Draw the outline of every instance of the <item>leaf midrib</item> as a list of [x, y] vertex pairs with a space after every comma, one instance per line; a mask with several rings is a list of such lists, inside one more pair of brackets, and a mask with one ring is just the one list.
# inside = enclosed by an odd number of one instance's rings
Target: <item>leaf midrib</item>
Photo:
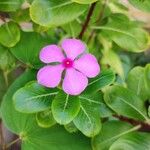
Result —
[[110, 27], [102, 26], [98, 26], [100, 27], [91, 27], [94, 29], [99, 29], [112, 31], [124, 34], [131, 37], [137, 41], [138, 43], [138, 40], [131, 34], [121, 30], [112, 28]]
[[117, 138], [118, 138], [124, 135], [137, 130], [141, 127], [141, 125], [137, 125], [139, 126], [136, 126], [124, 132], [118, 134], [108, 139], [105, 139], [107, 140], [100, 142], [102, 143], [98, 143], [98, 145], [104, 144], [116, 139]]
[[64, 112], [68, 104], [69, 99], [69, 95], [66, 95], [65, 104], [64, 105], [63, 112]]
[[81, 108], [85, 115], [85, 117], [86, 115], [89, 121], [91, 125], [92, 123], [92, 122], [88, 114], [82, 105], [83, 104], [80, 104], [80, 108]]
[[96, 82], [97, 82], [102, 79], [106, 77], [112, 76], [112, 74], [106, 74], [108, 75], [104, 75], [97, 79], [88, 84], [88, 86], [87, 87], [91, 85]]
[[89, 102], [101, 105], [102, 103], [103, 105], [103, 103], [95, 101], [92, 99], [81, 96], [78, 97], [82, 99], [83, 99]]
[[68, 1], [68, 2], [63, 3], [56, 6], [51, 7], [46, 9], [45, 11], [53, 10], [56, 9], [69, 5], [73, 3], [72, 1]]
[[55, 95], [59, 92], [54, 92], [52, 93], [48, 93], [35, 96], [27, 98], [24, 100], [29, 101], [35, 99], [36, 99], [49, 96]]
[[[146, 120], [148, 120], [148, 118], [139, 110], [133, 105], [123, 99], [124, 98], [118, 97], [119, 99], [128, 105], [136, 111]], [[114, 96], [112, 95], [112, 97], [116, 97]]]

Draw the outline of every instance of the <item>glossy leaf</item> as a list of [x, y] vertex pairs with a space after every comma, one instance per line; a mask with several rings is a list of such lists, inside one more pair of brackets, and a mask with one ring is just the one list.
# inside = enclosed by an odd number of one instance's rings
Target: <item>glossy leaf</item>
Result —
[[140, 133], [134, 132], [136, 133], [131, 133], [123, 136], [123, 137], [120, 138], [112, 144], [109, 150], [127, 150], [125, 149], [132, 150], [149, 150], [150, 148], [150, 137], [149, 133]]
[[0, 26], [0, 34], [1, 32], [0, 37], [0, 42], [3, 46], [8, 47], [12, 47], [14, 46], [19, 42], [20, 38], [20, 31], [18, 25], [13, 22], [10, 22], [6, 23]]
[[74, 2], [81, 4], [90, 4], [99, 0], [71, 0]]
[[76, 117], [73, 121], [77, 128], [85, 135], [89, 137], [93, 137], [99, 133], [101, 129], [101, 123], [99, 111], [101, 102], [100, 104], [101, 93], [95, 93], [97, 94], [89, 95], [82, 95], [78, 98], [80, 98], [80, 111]]
[[23, 0], [0, 0], [0, 11], [8, 12], [15, 11], [20, 8], [23, 2]]
[[101, 35], [105, 36], [104, 37], [109, 39], [113, 41], [122, 48], [128, 51], [135, 52], [141, 52], [146, 50], [148, 46], [148, 35], [146, 31], [141, 28], [140, 28], [132, 22], [130, 22], [128, 18], [122, 15], [116, 14], [111, 16], [107, 24], [104, 26], [92, 27], [95, 29], [97, 29], [102, 30]]
[[51, 127], [52, 126], [56, 124], [56, 122], [53, 117], [52, 112], [51, 110], [45, 110], [45, 111], [37, 113], [36, 115], [36, 119], [39, 126], [45, 128]]
[[19, 133], [21, 129], [22, 132], [25, 128], [27, 129], [31, 126], [25, 126], [26, 122], [32, 118], [32, 116], [30, 115], [24, 114], [17, 111], [16, 110], [14, 107], [12, 98], [14, 94], [18, 89], [22, 87], [28, 82], [35, 79], [35, 71], [31, 71], [31, 70], [22, 74], [10, 87], [5, 95], [3, 100], [2, 103], [1, 107], [2, 117], [4, 124], [8, 129], [15, 133]]
[[116, 86], [109, 87], [105, 92], [104, 97], [104, 99], [107, 105], [114, 111], [120, 115], [122, 115], [130, 118], [149, 121], [144, 104], [144, 102], [135, 94], [131, 91], [123, 87], [119, 86], [116, 85]]
[[[92, 148], [95, 150], [108, 150], [109, 148], [116, 140], [124, 135], [125, 135], [138, 129], [140, 127], [135, 127], [131, 128], [133, 127], [127, 123], [115, 120], [116, 121], [110, 121], [106, 122], [103, 124], [101, 132], [96, 136], [92, 139]], [[117, 150], [119, 149], [114, 149]]]
[[147, 67], [146, 65], [144, 73], [146, 88], [147, 86], [147, 91], [148, 93], [150, 98], [149, 90], [150, 92], [150, 64], [147, 64]]
[[[91, 150], [90, 143], [89, 139], [86, 138], [82, 135], [77, 133], [71, 134], [66, 131], [65, 130], [63, 127], [58, 126], [54, 126], [50, 128], [39, 128], [35, 126], [32, 125], [32, 127], [28, 132], [26, 136], [27, 137], [23, 139], [22, 148], [24, 150], [30, 150], [28, 149], [35, 150], [41, 150], [41, 148], [45, 150], [51, 150], [49, 149], [56, 150], [60, 150], [58, 149], [65, 150]], [[28, 125], [30, 123], [29, 121]], [[36, 133], [35, 131], [36, 128]]]
[[9, 89], [7, 93], [4, 98], [4, 100], [2, 103], [1, 111], [2, 113], [2, 118], [6, 127], [13, 132], [19, 135], [22, 141], [22, 146], [21, 146], [23, 150], [27, 150], [32, 149], [41, 150], [41, 146], [44, 150], [49, 150], [50, 146], [53, 150], [63, 149], [61, 150], [70, 150], [70, 148], [73, 150], [91, 150], [90, 143], [89, 139], [85, 138], [83, 135], [79, 134], [73, 134], [75, 135], [70, 134], [63, 129], [63, 128], [59, 126], [55, 126], [51, 128], [41, 128], [38, 126], [34, 115], [24, 114], [19, 112], [15, 110], [12, 99], [12, 97], [15, 91], [31, 80], [35, 79], [35, 74], [33, 71], [29, 71], [25, 73], [15, 81]]
[[30, 8], [30, 14], [31, 18], [34, 22], [43, 26], [51, 27], [54, 26], [58, 26], [69, 22], [72, 21], [85, 12], [85, 10], [89, 7], [85, 5], [80, 5], [69, 0], [63, 0], [59, 1], [51, 0], [53, 1], [45, 0], [34, 0]]
[[85, 89], [84, 93], [88, 94], [97, 92], [99, 90], [104, 87], [109, 85], [113, 83], [115, 79], [115, 75], [113, 71], [109, 69], [102, 71], [98, 76], [94, 78], [89, 80], [89, 83], [86, 89]]
[[62, 91], [60, 91], [53, 101], [52, 104], [52, 112], [55, 119], [59, 124], [67, 124], [71, 122], [76, 116], [78, 113], [80, 109], [80, 102], [78, 97], [76, 96], [67, 95], [67, 94]]
[[19, 23], [24, 22], [29, 22], [30, 21], [29, 10], [30, 9], [20, 9], [14, 12], [11, 12], [10, 14], [11, 20], [12, 18], [15, 22]]
[[134, 91], [136, 95], [141, 97], [142, 100], [147, 100], [147, 92], [148, 94], [146, 87], [146, 85], [144, 79], [144, 68], [140, 67], [136, 67], [132, 69], [129, 73], [127, 79], [127, 87], [133, 91]]
[[34, 83], [28, 84], [24, 87], [16, 91], [13, 97], [13, 98], [15, 109], [21, 112], [28, 113], [33, 113], [42, 111], [47, 109], [50, 108], [50, 105], [53, 99], [58, 92], [57, 89], [49, 89], [44, 87], [40, 85], [36, 82], [32, 82]]
[[28, 33], [22, 32], [21, 39], [18, 44], [14, 47], [10, 49], [14, 56], [21, 61], [31, 67], [39, 68], [42, 65], [39, 59], [39, 53], [41, 49], [42, 48], [47, 45], [50, 41], [51, 40], [44, 37], [43, 38], [40, 34], [36, 33], [30, 33], [30, 32]]
[[124, 80], [124, 72], [123, 68], [122, 63], [118, 55], [112, 50], [106, 50], [103, 55], [103, 59], [101, 61], [105, 64], [107, 64], [113, 68], [113, 71], [114, 69], [116, 73], [119, 74]]
[[141, 10], [146, 12], [150, 12], [150, 1], [148, 0], [129, 0], [130, 3], [135, 7]]

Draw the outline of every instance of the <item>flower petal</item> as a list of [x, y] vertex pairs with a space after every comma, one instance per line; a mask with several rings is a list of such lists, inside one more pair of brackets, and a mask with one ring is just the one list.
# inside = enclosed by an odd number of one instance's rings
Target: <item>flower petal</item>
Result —
[[74, 61], [75, 58], [86, 50], [86, 45], [81, 41], [77, 39], [65, 39], [64, 41], [63, 39], [62, 46], [62, 47], [66, 54], [68, 58], [73, 59]]
[[87, 77], [78, 71], [74, 70], [76, 69], [70, 68], [72, 69], [67, 69], [66, 72], [65, 77], [63, 83], [63, 90], [68, 94], [73, 95], [77, 95], [81, 93], [86, 88], [88, 84], [88, 80]]
[[61, 80], [61, 76], [64, 69], [62, 66], [63, 65], [49, 66], [51, 65], [47, 66], [46, 66], [42, 68], [38, 71], [37, 77], [38, 83], [44, 86], [53, 88], [54, 87], [55, 87], [59, 84]]
[[90, 54], [86, 54], [82, 56], [80, 58], [74, 62], [74, 68], [75, 68], [81, 72], [85, 75], [90, 78], [92, 78], [98, 75], [100, 71], [100, 67], [95, 57], [96, 56], [94, 56]]
[[40, 55], [40, 60], [45, 63], [58, 62], [62, 62], [62, 61], [64, 58], [64, 56], [62, 52], [61, 48], [56, 45], [50, 45], [46, 46], [41, 50]]

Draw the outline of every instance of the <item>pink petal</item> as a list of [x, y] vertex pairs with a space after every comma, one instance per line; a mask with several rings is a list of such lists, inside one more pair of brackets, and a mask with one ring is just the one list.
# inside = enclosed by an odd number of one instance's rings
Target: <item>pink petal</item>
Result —
[[74, 61], [75, 58], [86, 50], [86, 45], [81, 41], [77, 39], [65, 39], [64, 41], [63, 39], [62, 46], [62, 47], [66, 54], [68, 58], [73, 59]]
[[82, 58], [80, 58], [74, 62], [74, 68], [75, 68], [81, 72], [88, 77], [92, 78], [93, 77], [97, 76], [98, 75], [100, 71], [100, 67], [95, 57], [96, 56], [94, 56], [90, 54], [86, 54], [82, 56], [80, 57]]
[[62, 62], [62, 61], [64, 58], [64, 56], [62, 52], [61, 48], [56, 45], [50, 45], [46, 46], [41, 50], [40, 55], [40, 60], [45, 63], [58, 62]]
[[76, 69], [70, 68], [72, 69], [68, 69], [67, 68], [66, 73], [63, 83], [63, 90], [68, 94], [73, 95], [77, 95], [81, 93], [86, 88], [88, 84], [88, 80], [87, 77], [78, 71], [74, 70]]
[[63, 65], [49, 66], [51, 65], [47, 66], [46, 66], [42, 68], [38, 71], [37, 77], [38, 83], [44, 86], [53, 88], [54, 87], [55, 87], [59, 84], [61, 80], [61, 76], [64, 69], [62, 66]]

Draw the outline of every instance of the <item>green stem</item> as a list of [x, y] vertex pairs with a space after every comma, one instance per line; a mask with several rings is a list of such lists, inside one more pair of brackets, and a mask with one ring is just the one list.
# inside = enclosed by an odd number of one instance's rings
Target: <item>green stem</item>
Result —
[[8, 87], [8, 83], [9, 85], [8, 80], [8, 72], [7, 71], [3, 71], [3, 74], [6, 86]]

